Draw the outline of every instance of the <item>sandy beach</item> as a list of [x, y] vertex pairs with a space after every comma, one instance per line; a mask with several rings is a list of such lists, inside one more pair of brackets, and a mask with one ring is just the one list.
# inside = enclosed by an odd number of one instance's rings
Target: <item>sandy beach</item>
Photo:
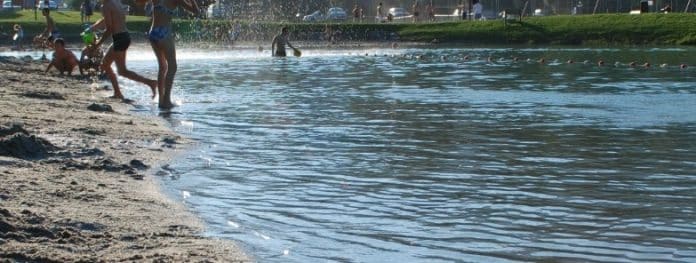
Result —
[[127, 261], [168, 262], [246, 262], [253, 261], [234, 242], [202, 237], [203, 224], [180, 203], [169, 199], [161, 192], [157, 172], [174, 156], [187, 148], [190, 142], [174, 133], [162, 118], [137, 116], [128, 113], [129, 105], [117, 100], [107, 98], [111, 91], [95, 91], [90, 88], [90, 80], [57, 75], [57, 73], [42, 74], [46, 64], [29, 60], [0, 57], [0, 169], [0, 262], [104, 262]]

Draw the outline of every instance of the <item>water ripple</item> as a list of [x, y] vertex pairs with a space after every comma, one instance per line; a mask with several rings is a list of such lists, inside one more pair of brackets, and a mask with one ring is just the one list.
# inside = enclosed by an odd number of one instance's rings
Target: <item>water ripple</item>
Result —
[[[522, 262], [537, 261], [606, 262], [696, 262], [696, 174], [696, 89], [696, 76], [673, 67], [642, 69], [625, 67], [628, 58], [660, 58], [662, 64], [677, 65], [687, 57], [694, 59], [692, 49], [464, 48], [335, 51], [305, 50], [303, 58], [274, 59], [246, 52], [224, 51], [218, 57], [184, 51], [174, 95], [185, 102], [172, 119], [186, 135], [196, 138], [201, 146], [171, 165], [174, 177], [166, 185], [189, 194], [185, 201], [210, 224], [210, 235], [240, 240], [264, 262], [302, 262], [325, 261], [352, 262]], [[133, 61], [133, 69], [147, 68], [151, 65]], [[127, 93], [147, 92], [126, 84]], [[610, 66], [595, 66], [600, 57]], [[568, 58], [579, 62], [571, 65], [564, 63]], [[205, 60], [193, 59], [194, 55], [204, 55]], [[536, 62], [544, 56], [546, 64]]]

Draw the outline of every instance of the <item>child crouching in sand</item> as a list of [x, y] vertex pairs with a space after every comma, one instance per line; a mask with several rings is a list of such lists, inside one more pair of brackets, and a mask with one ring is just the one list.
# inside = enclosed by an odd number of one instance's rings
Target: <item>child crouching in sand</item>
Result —
[[66, 71], [68, 75], [71, 75], [74, 68], [78, 65], [78, 61], [75, 55], [70, 51], [65, 48], [65, 43], [62, 37], [54, 40], [54, 50], [53, 57], [51, 61], [45, 71], [47, 73], [53, 66], [63, 75]]

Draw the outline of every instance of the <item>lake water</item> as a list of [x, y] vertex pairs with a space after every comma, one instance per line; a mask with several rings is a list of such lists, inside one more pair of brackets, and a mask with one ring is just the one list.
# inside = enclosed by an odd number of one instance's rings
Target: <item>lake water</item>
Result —
[[[679, 69], [681, 63], [696, 64], [696, 48], [468, 48], [436, 48], [305, 50], [302, 58], [273, 59], [266, 53], [247, 50], [180, 51], [175, 96], [180, 106], [165, 116], [179, 132], [200, 142], [194, 149], [162, 170], [164, 186], [208, 223], [208, 235], [237, 240], [261, 262], [515, 262], [522, 261], [619, 262], [696, 262], [696, 68]], [[130, 67], [154, 77], [156, 65], [149, 50], [131, 51]], [[159, 113], [146, 97], [148, 89], [126, 81], [125, 95], [140, 99], [137, 112]], [[627, 66], [631, 61], [652, 63], [650, 68]], [[606, 66], [596, 66], [601, 58]]]

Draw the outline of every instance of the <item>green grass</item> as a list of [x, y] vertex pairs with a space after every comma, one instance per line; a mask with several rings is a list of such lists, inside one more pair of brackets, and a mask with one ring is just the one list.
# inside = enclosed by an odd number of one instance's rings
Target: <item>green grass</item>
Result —
[[[428, 23], [414, 24], [336, 23], [328, 24], [335, 30], [340, 30], [350, 40], [360, 41], [370, 38], [370, 32], [396, 32], [405, 41], [429, 42], [435, 39], [442, 42], [493, 44], [603, 44], [638, 45], [648, 44], [653, 45], [696, 45], [696, 14], [671, 13], [673, 14], [644, 14], [640, 15], [614, 14], [567, 16], [529, 17], [520, 22], [514, 21], [505, 25], [502, 20], [476, 21], [464, 21], [440, 23]], [[243, 29], [253, 32], [247, 35], [261, 41], [267, 41], [284, 25], [288, 25], [293, 33], [293, 39], [300, 40], [310, 38], [311, 34], [323, 32], [327, 24], [321, 23], [290, 23], [268, 22], [251, 25], [243, 21]], [[26, 36], [30, 37], [44, 30], [45, 22], [40, 13], [35, 21], [33, 10], [27, 10], [16, 12], [0, 12], [0, 29], [10, 34], [13, 23], [20, 23], [25, 29]], [[231, 28], [231, 22], [227, 20], [206, 20], [195, 22], [188, 20], [175, 20], [175, 30], [186, 39], [202, 32], [214, 32], [215, 27], [224, 33]], [[76, 39], [81, 31], [79, 11], [53, 11], [52, 15], [63, 35]], [[149, 26], [148, 18], [140, 16], [128, 16], [128, 27], [131, 31], [144, 32]], [[97, 12], [91, 21], [96, 21], [100, 17]]]
[[672, 14], [644, 14], [640, 15], [614, 14], [571, 16], [528, 17], [521, 22], [513, 22], [506, 25], [500, 20], [435, 24], [426, 24], [407, 26], [399, 32], [404, 39], [416, 41], [427, 41], [435, 38], [447, 42], [500, 43], [536, 43], [559, 44], [646, 44], [669, 45], [696, 45], [696, 14], [674, 13]]
[[[0, 31], [8, 34], [13, 33], [13, 24], [19, 24], [23, 27], [25, 34], [25, 39], [30, 39], [37, 34], [41, 33], [45, 28], [45, 19], [39, 10], [35, 18], [33, 10], [22, 10], [20, 11], [4, 11], [0, 12]], [[58, 28], [67, 41], [79, 41], [79, 34], [83, 29], [81, 24], [79, 11], [55, 10], [51, 10], [51, 16], [56, 23]], [[147, 17], [137, 16], [130, 16], [127, 18], [129, 30], [136, 29], [142, 31], [146, 30], [149, 26], [149, 21]], [[101, 18], [101, 13], [95, 13], [91, 18], [91, 22], [94, 22]]]

